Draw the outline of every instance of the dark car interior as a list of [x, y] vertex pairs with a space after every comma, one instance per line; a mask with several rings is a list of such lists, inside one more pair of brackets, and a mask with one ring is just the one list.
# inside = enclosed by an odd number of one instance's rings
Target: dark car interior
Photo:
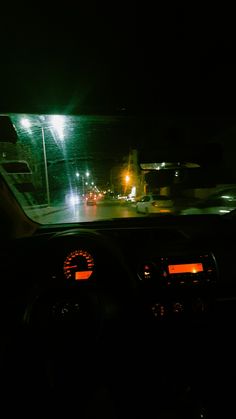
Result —
[[[8, 403], [13, 396], [20, 412], [30, 413], [32, 404], [42, 413], [45, 409], [55, 415], [65, 410], [68, 416], [76, 411], [80, 417], [147, 417], [213, 417], [219, 411], [224, 415], [233, 407], [235, 387], [235, 269], [233, 244], [236, 231], [235, 215], [169, 216], [97, 221], [79, 224], [40, 225], [28, 219], [14, 199], [1, 177], [1, 246], [0, 250], [1, 270], [1, 326], [2, 332], [1, 357], [2, 407], [6, 402], [9, 412], [17, 406]], [[72, 262], [82, 255], [90, 262], [91, 274], [87, 281], [76, 281]]]
[[[134, 1], [104, 2], [93, 0], [76, 4], [48, 5], [3, 4], [1, 12], [0, 110], [3, 133], [0, 137], [0, 256], [1, 303], [0, 308], [0, 417], [111, 419], [185, 419], [236, 418], [235, 396], [236, 392], [236, 209], [223, 215], [211, 214], [185, 215], [169, 214], [99, 219], [94, 221], [50, 223], [42, 224], [29, 217], [16, 197], [28, 191], [13, 191], [6, 180], [18, 173], [1, 167], [6, 158], [4, 141], [19, 151], [15, 129], [4, 116], [12, 113], [50, 115], [104, 115], [136, 118], [131, 142], [125, 132], [121, 139], [102, 126], [103, 132], [98, 141], [90, 125], [84, 142], [94, 146], [99, 163], [103, 154], [113, 166], [121, 143], [149, 154], [141, 163], [150, 163], [149, 156], [155, 158], [153, 163], [173, 162], [177, 164], [201, 160], [201, 170], [193, 165], [191, 180], [195, 188], [205, 189], [201, 204], [214, 184], [233, 185], [235, 176], [236, 109], [235, 13], [229, 6], [192, 3], [142, 3]], [[46, 171], [50, 166], [43, 155], [44, 131], [42, 118], [35, 127], [20, 127], [22, 132], [31, 132], [34, 155]], [[75, 155], [68, 136], [63, 143], [50, 127], [51, 138], [57, 140], [60, 153], [55, 173]], [[156, 174], [150, 171], [147, 176], [151, 192], [156, 184]], [[177, 196], [182, 179], [177, 169], [175, 177]], [[193, 207], [196, 198], [187, 194], [187, 207]], [[82, 153], [83, 162], [92, 154], [92, 146]], [[113, 153], [109, 157], [103, 139], [107, 139]], [[87, 211], [100, 209], [98, 204], [85, 206]], [[162, 182], [168, 171], [160, 170], [158, 179]], [[62, 154], [67, 147], [71, 148], [71, 154]], [[17, 165], [25, 163], [18, 159]]]

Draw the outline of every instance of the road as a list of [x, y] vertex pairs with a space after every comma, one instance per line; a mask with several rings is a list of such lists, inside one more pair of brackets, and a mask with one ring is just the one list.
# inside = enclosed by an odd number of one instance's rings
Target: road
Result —
[[110, 203], [105, 204], [100, 204], [89, 206], [83, 203], [78, 205], [70, 206], [56, 207], [37, 209], [27, 211], [28, 215], [37, 221], [43, 224], [52, 223], [82, 222], [91, 221], [102, 219], [141, 216], [137, 214], [134, 205], [130, 204]]

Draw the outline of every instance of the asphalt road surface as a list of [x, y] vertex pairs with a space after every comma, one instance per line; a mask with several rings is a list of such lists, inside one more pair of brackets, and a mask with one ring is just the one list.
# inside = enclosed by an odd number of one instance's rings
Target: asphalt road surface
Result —
[[30, 217], [43, 224], [52, 223], [82, 222], [99, 220], [102, 219], [132, 217], [136, 216], [141, 217], [136, 212], [135, 206], [132, 204], [103, 204], [94, 205], [90, 206], [83, 203], [84, 204], [80, 204], [72, 206], [57, 207], [45, 208], [38, 208], [27, 212]]

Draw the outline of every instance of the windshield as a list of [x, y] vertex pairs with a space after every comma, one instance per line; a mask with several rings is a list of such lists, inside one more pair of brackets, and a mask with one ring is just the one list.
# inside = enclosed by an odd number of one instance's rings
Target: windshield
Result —
[[[135, 1], [119, 1], [114, 4], [96, 1], [80, 2], [76, 7], [53, 8], [49, 10], [17, 7], [2, 16], [1, 35], [0, 172], [28, 216], [39, 223], [46, 224], [140, 217], [156, 217], [185, 216], [193, 214], [230, 214], [236, 208], [233, 189], [236, 184], [235, 153], [236, 122], [235, 33], [234, 11], [222, 5], [211, 7], [190, 3], [184, 5], [161, 2], [158, 8]], [[14, 141], [8, 136], [1, 135], [2, 118], [8, 115], [18, 136]], [[151, 195], [160, 197], [153, 202]]]
[[236, 182], [234, 178], [232, 154], [223, 152], [221, 143], [204, 144], [204, 136], [196, 148], [181, 137], [177, 138], [169, 124], [162, 120], [121, 115], [51, 115], [29, 114], [10, 114], [1, 116], [1, 125], [8, 118], [12, 131], [9, 136], [1, 134], [0, 141], [0, 172], [28, 216], [32, 219], [43, 224], [90, 221], [126, 217], [167, 216], [174, 214], [180, 215], [210, 213], [223, 214], [233, 211], [236, 207]]

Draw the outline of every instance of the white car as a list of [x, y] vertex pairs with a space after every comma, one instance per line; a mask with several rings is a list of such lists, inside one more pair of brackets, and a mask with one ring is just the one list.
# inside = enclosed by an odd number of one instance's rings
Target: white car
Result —
[[136, 204], [136, 209], [137, 213], [143, 213], [147, 214], [152, 213], [172, 213], [173, 211], [173, 201], [167, 196], [155, 194], [150, 194], [143, 196]]

